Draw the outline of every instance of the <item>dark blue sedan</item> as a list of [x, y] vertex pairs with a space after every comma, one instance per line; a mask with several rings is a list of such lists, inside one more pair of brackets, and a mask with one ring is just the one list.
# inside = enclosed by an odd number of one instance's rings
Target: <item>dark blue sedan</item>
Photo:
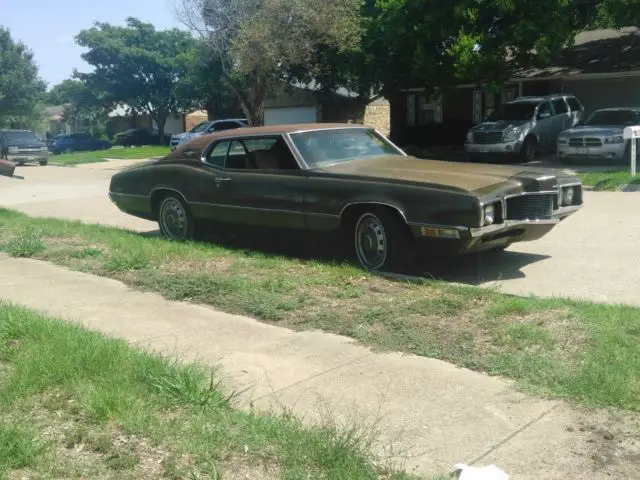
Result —
[[111, 148], [111, 142], [95, 138], [88, 134], [78, 133], [79, 134], [59, 135], [55, 137], [51, 150], [55, 154], [66, 152], [79, 151], [86, 151], [105, 150]]

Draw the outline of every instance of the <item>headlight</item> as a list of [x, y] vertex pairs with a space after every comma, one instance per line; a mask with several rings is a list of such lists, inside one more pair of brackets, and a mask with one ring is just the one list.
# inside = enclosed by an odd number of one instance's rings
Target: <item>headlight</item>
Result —
[[466, 141], [469, 143], [473, 143], [473, 134], [472, 132], [468, 132], [466, 136]]
[[524, 135], [524, 133], [523, 129], [517, 127], [513, 127], [506, 130], [505, 131], [503, 135], [503, 140], [506, 141], [510, 141], [521, 140]]
[[567, 144], [568, 142], [568, 137], [558, 137], [557, 143], [560, 144]]
[[572, 205], [575, 197], [575, 191], [574, 187], [565, 187], [567, 188], [563, 188], [562, 199], [563, 205]]
[[613, 136], [605, 138], [605, 144], [619, 144], [624, 142], [624, 139], [622, 135], [617, 135]]
[[493, 204], [489, 204], [484, 207], [483, 212], [483, 219], [484, 225], [490, 225], [494, 223], [495, 219], [495, 208]]
[[9, 146], [8, 148], [8, 152], [16, 152], [18, 151], [18, 147], [13, 146]]

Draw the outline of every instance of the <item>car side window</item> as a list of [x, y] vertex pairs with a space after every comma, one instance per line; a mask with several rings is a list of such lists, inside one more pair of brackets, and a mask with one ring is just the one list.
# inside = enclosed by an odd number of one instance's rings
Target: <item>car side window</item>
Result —
[[208, 129], [209, 132], [218, 131], [220, 131], [232, 129], [239, 128], [239, 123], [231, 121], [222, 121], [214, 124]]
[[544, 101], [546, 102], [541, 103], [538, 108], [538, 117], [541, 117], [542, 114], [546, 114], [551, 115], [552, 113], [551, 109], [551, 105], [548, 101]]
[[227, 157], [225, 167], [231, 169], [248, 169], [252, 168], [249, 159], [246, 149], [242, 141], [236, 140], [231, 143]]
[[299, 167], [294, 157], [286, 143], [282, 137], [270, 137], [268, 138], [258, 138], [245, 140], [245, 145], [249, 154], [250, 163], [252, 168], [260, 170], [298, 170]]
[[581, 110], [581, 106], [577, 99], [573, 97], [568, 97], [567, 100], [568, 104], [572, 111], [577, 111]]
[[564, 114], [568, 112], [568, 107], [563, 98], [558, 98], [553, 100], [553, 104], [555, 111], [556, 115], [560, 114]]
[[224, 141], [216, 144], [206, 157], [206, 163], [218, 167], [225, 167], [225, 161], [229, 147], [229, 141]]

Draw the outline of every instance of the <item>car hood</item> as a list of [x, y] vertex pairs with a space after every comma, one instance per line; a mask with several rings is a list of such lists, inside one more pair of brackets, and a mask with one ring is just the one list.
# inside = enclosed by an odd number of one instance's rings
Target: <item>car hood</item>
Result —
[[371, 158], [354, 160], [315, 169], [315, 171], [334, 174], [379, 178], [448, 187], [455, 190], [470, 192], [482, 193], [489, 187], [512, 182], [514, 187], [519, 184], [528, 191], [536, 191], [556, 184], [555, 171], [546, 169], [489, 164], [480, 164], [460, 162], [452, 162], [422, 159], [406, 156], [391, 155]]
[[498, 120], [500, 121], [488, 122], [484, 122], [480, 124], [473, 127], [470, 131], [474, 132], [479, 131], [502, 131], [508, 128], [518, 127], [526, 124], [530, 122], [530, 120], [512, 120], [508, 121], [504, 120]]
[[623, 127], [611, 126], [582, 126], [581, 127], [577, 127], [565, 131], [560, 135], [565, 136], [579, 137], [586, 136], [606, 136], [623, 135]]

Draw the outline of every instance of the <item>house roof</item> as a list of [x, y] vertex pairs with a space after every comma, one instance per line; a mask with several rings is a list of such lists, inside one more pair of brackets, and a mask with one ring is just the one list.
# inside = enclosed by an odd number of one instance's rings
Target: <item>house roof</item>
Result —
[[590, 74], [622, 73], [627, 72], [640, 72], [640, 29], [636, 27], [626, 27], [618, 29], [601, 29], [582, 32], [576, 35], [574, 44], [562, 52], [559, 57], [551, 61], [549, 67], [526, 69], [518, 73], [514, 78], [521, 79], [554, 78]]

